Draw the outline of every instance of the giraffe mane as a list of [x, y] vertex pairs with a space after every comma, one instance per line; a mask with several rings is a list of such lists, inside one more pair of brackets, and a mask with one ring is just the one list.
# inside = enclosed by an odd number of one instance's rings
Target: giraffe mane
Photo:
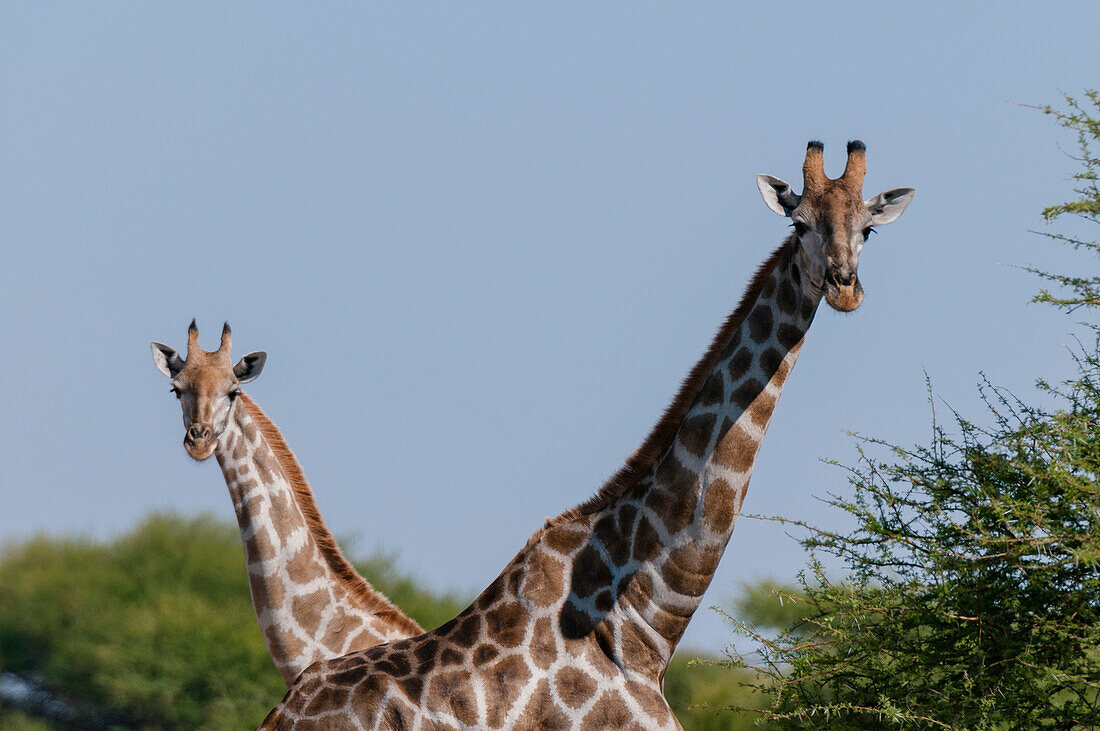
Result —
[[270, 447], [288, 479], [297, 503], [306, 521], [307, 526], [325, 562], [363, 608], [413, 636], [423, 633], [423, 628], [399, 609], [358, 573], [344, 555], [323, 520], [301, 466], [277, 427], [255, 402], [242, 392], [240, 399]]
[[792, 233], [759, 267], [750, 281], [738, 305], [726, 319], [705, 354], [690, 371], [673, 400], [642, 444], [626, 461], [624, 465], [588, 500], [547, 521], [547, 526], [574, 520], [602, 509], [651, 472], [657, 461], [672, 444], [680, 425], [705, 381], [715, 366], [723, 348], [748, 315], [771, 274], [780, 262], [785, 262], [794, 252], [796, 238]]

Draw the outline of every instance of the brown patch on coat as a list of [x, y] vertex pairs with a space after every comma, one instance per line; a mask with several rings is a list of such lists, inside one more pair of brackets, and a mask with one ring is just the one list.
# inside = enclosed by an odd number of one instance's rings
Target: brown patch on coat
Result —
[[473, 654], [472, 660], [475, 666], [481, 666], [493, 660], [500, 654], [498, 649], [495, 646], [487, 644], [482, 644], [477, 647]]
[[539, 669], [546, 670], [557, 657], [557, 650], [553, 632], [553, 628], [549, 617], [540, 617], [533, 626], [532, 638], [528, 648], [531, 659]]
[[304, 628], [310, 628], [319, 627], [323, 608], [329, 599], [327, 589], [322, 587], [309, 594], [294, 596], [291, 601], [291, 608], [292, 612], [298, 620], [298, 624]]
[[760, 364], [765, 380], [770, 380], [771, 377], [781, 365], [784, 355], [775, 348], [769, 347], [760, 355]]
[[793, 349], [802, 339], [805, 335], [805, 331], [794, 325], [787, 323], [783, 323], [778, 327], [776, 335], [779, 342], [783, 347], [789, 350]]
[[527, 609], [517, 602], [509, 602], [493, 608], [485, 613], [486, 632], [487, 636], [507, 648], [516, 647], [522, 642], [526, 633], [526, 625], [529, 616]]
[[571, 582], [571, 589], [578, 597], [585, 598], [591, 596], [599, 590], [609, 585], [611, 581], [611, 574], [598, 551], [590, 545], [584, 548], [578, 556], [574, 564]]
[[719, 372], [714, 372], [704, 383], [701, 389], [696, 402], [700, 406], [710, 406], [718, 403], [723, 399], [724, 393], [724, 385], [722, 377]]
[[238, 400], [259, 429], [274, 455], [279, 467], [290, 484], [299, 508], [304, 516], [312, 538], [320, 550], [322, 558], [350, 596], [360, 607], [409, 637], [422, 634], [424, 630], [419, 624], [407, 616], [362, 578], [342, 553], [321, 517], [311, 490], [300, 465], [279, 430], [254, 401], [242, 393]]
[[248, 577], [251, 595], [254, 600], [266, 607], [281, 608], [285, 600], [286, 595], [285, 588], [281, 582], [268, 582], [265, 576], [249, 573]]
[[735, 512], [736, 500], [735, 492], [726, 480], [719, 478], [712, 481], [707, 487], [704, 497], [704, 519], [712, 530], [722, 533], [728, 531], [732, 523]]
[[792, 233], [759, 268], [750, 281], [737, 307], [722, 325], [708, 350], [692, 369], [670, 405], [642, 444], [615, 475], [606, 482], [594, 496], [587, 501], [561, 514], [549, 523], [566, 522], [597, 512], [652, 471], [656, 462], [670, 447], [681, 423], [694, 403], [703, 384], [719, 361], [719, 357], [748, 315], [774, 271], [789, 262], [796, 248], [796, 238]]
[[290, 631], [285, 630], [277, 625], [271, 625], [263, 632], [272, 655], [278, 652], [288, 658], [297, 657], [305, 647], [305, 643]]
[[591, 616], [579, 609], [570, 601], [566, 601], [563, 605], [559, 618], [559, 624], [562, 637], [566, 640], [567, 648], [570, 640], [577, 640], [591, 635], [595, 628], [595, 623]]
[[532, 695], [520, 716], [517, 722], [517, 728], [553, 730], [570, 728], [572, 724], [567, 716], [557, 705], [553, 698], [548, 680], [544, 678], [538, 682]]
[[552, 605], [561, 599], [564, 593], [564, 577], [565, 567], [560, 561], [541, 551], [533, 551], [526, 562], [527, 570], [520, 593], [535, 605], [540, 607]]
[[[379, 704], [384, 696], [389, 679], [381, 675], [373, 675], [364, 677], [362, 675], [360, 684], [351, 690], [351, 706], [358, 713], [365, 715], [372, 714], [379, 709]], [[291, 694], [295, 693], [292, 689]]]
[[614, 514], [608, 514], [599, 520], [594, 527], [594, 537], [600, 541], [606, 550], [611, 561], [617, 566], [625, 564], [630, 555], [630, 544], [628, 536], [618, 525]]
[[796, 311], [798, 303], [798, 294], [790, 281], [784, 280], [779, 286], [776, 301], [778, 307], [783, 314], [792, 315]]
[[315, 554], [311, 546], [307, 545], [301, 547], [297, 553], [286, 562], [286, 572], [291, 581], [300, 585], [305, 584], [313, 580], [317, 575], [318, 564], [315, 560]]
[[659, 535], [647, 517], [643, 515], [639, 520], [634, 539], [632, 554], [634, 559], [640, 562], [650, 561], [660, 554], [661, 548]]
[[565, 555], [569, 555], [583, 544], [587, 539], [588, 535], [586, 531], [571, 530], [563, 526], [556, 526], [546, 530], [544, 540], [547, 546], [556, 551]]
[[460, 723], [471, 726], [477, 723], [477, 711], [476, 700], [471, 685], [469, 672], [464, 669], [443, 673], [437, 673], [430, 678], [426, 699], [427, 706], [433, 710], [452, 713]]
[[691, 483], [677, 492], [673, 492], [655, 488], [651, 490], [645, 504], [660, 517], [667, 531], [671, 534], [677, 533], [687, 526], [693, 519], [697, 495], [695, 487], [695, 474], [683, 469], [682, 474], [691, 475]]
[[386, 673], [394, 677], [403, 677], [409, 674], [412, 669], [411, 662], [404, 652], [399, 651], [395, 651], [390, 653], [383, 659], [375, 663], [374, 668], [378, 671]]
[[659, 606], [654, 608], [650, 625], [663, 637], [673, 645], [678, 643], [689, 622], [691, 615], [685, 616], [668, 607]]
[[655, 676], [663, 662], [660, 654], [643, 631], [633, 622], [624, 622], [620, 629], [623, 660], [628, 669], [641, 672]]
[[652, 718], [655, 726], [664, 726], [669, 719], [670, 709], [666, 700], [659, 690], [637, 681], [631, 680], [626, 685], [628, 691], [644, 712]]
[[461, 621], [447, 636], [453, 642], [463, 647], [472, 647], [477, 640], [480, 633], [481, 625], [481, 617], [477, 614], [471, 614]]
[[691, 417], [685, 421], [680, 430], [680, 442], [688, 452], [700, 458], [704, 456], [712, 435], [715, 423], [717, 418], [715, 414], [705, 413]]
[[651, 602], [653, 595], [653, 586], [651, 578], [647, 574], [640, 572], [635, 572], [627, 582], [619, 586], [619, 604], [628, 603], [639, 611], [643, 609]]
[[410, 700], [416, 705], [420, 704], [425, 683], [425, 678], [414, 675], [396, 681]]
[[759, 303], [751, 312], [748, 318], [748, 324], [750, 336], [756, 343], [760, 344], [766, 341], [770, 337], [774, 323], [774, 317], [770, 304]]
[[715, 451], [715, 456], [718, 462], [729, 469], [741, 472], [748, 470], [753, 464], [760, 443], [748, 435], [743, 428], [735, 423], [719, 442]]
[[487, 721], [490, 727], [497, 728], [502, 726], [506, 715], [531, 677], [531, 673], [523, 658], [518, 655], [511, 655], [499, 661], [485, 673], [483, 686], [485, 691], [487, 711]]
[[748, 411], [750, 418], [757, 427], [764, 428], [770, 421], [778, 398], [767, 391], [762, 391], [758, 398], [754, 400]]
[[763, 390], [766, 385], [754, 377], [747, 379], [738, 385], [732, 394], [731, 399], [732, 403], [743, 409], [747, 409]]
[[729, 375], [734, 383], [739, 382], [745, 375], [753, 365], [753, 352], [746, 347], [743, 347], [735, 353], [730, 360], [728, 366]]
[[313, 698], [305, 708], [303, 713], [306, 715], [315, 716], [325, 712], [341, 708], [347, 703], [349, 692], [348, 688], [334, 687], [330, 685], [325, 685]]
[[576, 709], [586, 704], [597, 688], [596, 681], [579, 669], [567, 666], [559, 670], [554, 677], [554, 686], [562, 702], [571, 708]]
[[721, 551], [717, 546], [701, 547], [694, 545], [685, 545], [672, 550], [662, 568], [662, 577], [669, 588], [681, 594], [694, 597], [701, 596], [709, 585], [721, 555]]
[[622, 698], [615, 692], [607, 691], [603, 695], [585, 716], [581, 726], [588, 728], [621, 729], [627, 728], [633, 719], [631, 713]]
[[417, 674], [424, 675], [431, 671], [435, 664], [436, 656], [438, 652], [439, 644], [438, 640], [433, 637], [425, 640], [414, 650], [414, 657], [418, 663]]

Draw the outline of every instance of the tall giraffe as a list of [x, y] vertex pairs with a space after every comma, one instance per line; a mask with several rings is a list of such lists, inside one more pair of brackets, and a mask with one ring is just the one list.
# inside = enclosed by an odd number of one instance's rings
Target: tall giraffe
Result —
[[758, 176], [758, 186], [769, 208], [792, 219], [794, 231], [758, 270], [743, 297], [644, 444], [592, 499], [548, 522], [466, 611], [431, 633], [318, 663], [307, 670], [265, 721], [262, 728], [679, 728], [662, 692], [664, 672], [719, 563], [738, 517], [759, 446], [822, 296], [835, 310], [852, 311], [864, 298], [857, 274], [858, 254], [872, 227], [892, 222], [904, 211], [915, 191], [895, 188], [864, 202], [860, 196], [865, 169], [865, 145], [851, 141], [844, 175], [832, 181], [824, 175], [821, 142], [810, 142], [806, 153], [802, 196], [776, 177]]
[[169, 378], [183, 411], [185, 451], [198, 462], [216, 456], [230, 493], [243, 539], [252, 603], [270, 654], [288, 686], [312, 663], [383, 643], [419, 635], [424, 630], [361, 577], [344, 557], [322, 519], [304, 473], [277, 427], [239, 387], [259, 376], [266, 361], [266, 352], [249, 353], [234, 366], [230, 360], [231, 330], [225, 323], [219, 349], [209, 353], [199, 348], [194, 320], [189, 327], [186, 360], [170, 347], [155, 341], [151, 345], [155, 365]]

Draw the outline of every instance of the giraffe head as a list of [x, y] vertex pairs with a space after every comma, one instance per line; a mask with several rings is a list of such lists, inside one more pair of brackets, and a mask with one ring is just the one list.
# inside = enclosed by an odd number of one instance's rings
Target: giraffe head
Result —
[[811, 140], [808, 144], [803, 168], [804, 184], [802, 195], [795, 194], [787, 182], [769, 175], [759, 175], [756, 181], [767, 206], [776, 213], [791, 218], [801, 249], [805, 254], [809, 277], [803, 279], [803, 286], [812, 288], [818, 296], [822, 293], [830, 306], [839, 311], [853, 311], [863, 300], [863, 289], [858, 277], [858, 258], [863, 245], [875, 226], [891, 223], [903, 213], [915, 194], [914, 188], [893, 188], [864, 201], [862, 197], [862, 185], [865, 172], [865, 145], [858, 140], [847, 144], [848, 159], [843, 175], [835, 180], [827, 178], [823, 169], [823, 143]]
[[197, 326], [193, 320], [188, 329], [187, 357], [182, 360], [177, 351], [166, 345], [155, 341], [150, 344], [156, 368], [172, 380], [172, 391], [180, 401], [185, 429], [184, 448], [191, 457], [199, 461], [209, 458], [214, 452], [218, 439], [229, 423], [232, 412], [240, 392], [240, 384], [253, 380], [260, 375], [266, 360], [266, 353], [261, 351], [251, 353], [245, 356], [234, 366], [230, 359], [231, 331], [227, 322], [223, 327], [220, 345], [216, 351], [208, 352], [199, 348]]

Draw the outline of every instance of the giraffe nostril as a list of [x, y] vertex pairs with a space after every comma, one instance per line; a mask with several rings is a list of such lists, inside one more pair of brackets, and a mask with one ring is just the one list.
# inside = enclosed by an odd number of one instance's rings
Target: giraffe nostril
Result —
[[855, 276], [853, 272], [840, 270], [829, 270], [826, 274], [826, 281], [838, 286], [847, 287], [853, 284]]
[[192, 424], [187, 431], [188, 438], [192, 441], [196, 441], [207, 438], [211, 431], [210, 427], [198, 424]]

